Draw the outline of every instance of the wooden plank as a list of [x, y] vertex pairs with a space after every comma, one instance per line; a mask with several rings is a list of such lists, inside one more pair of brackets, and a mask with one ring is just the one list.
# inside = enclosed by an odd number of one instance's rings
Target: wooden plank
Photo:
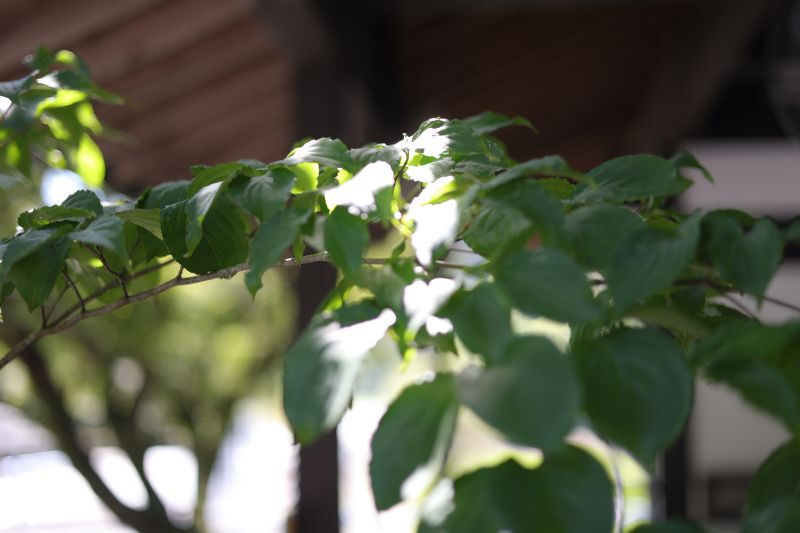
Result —
[[261, 25], [250, 19], [231, 24], [189, 48], [183, 48], [154, 62], [145, 65], [106, 85], [109, 89], [119, 92], [128, 100], [128, 105], [120, 107], [103, 106], [101, 116], [113, 126], [122, 125], [140, 112], [152, 113], [176, 99], [181, 99], [198, 88], [230, 75], [241, 69], [251, 67], [255, 62], [282, 61]]
[[131, 18], [114, 30], [102, 32], [75, 45], [75, 51], [81, 55], [91, 67], [95, 81], [103, 83], [183, 48], [188, 47], [232, 23], [245, 20], [247, 15], [254, 8], [248, 0], [179, 0], [170, 2]]
[[112, 27], [137, 13], [160, 4], [166, 0], [126, 0], [122, 1], [96, 0], [59, 0], [48, 3], [35, 11], [32, 16], [9, 26], [0, 37], [0, 48], [3, 52], [0, 56], [0, 72], [15, 69], [20, 59], [35, 50], [37, 46], [44, 45], [54, 49], [72, 46], [76, 42], [96, 32], [109, 31]]
[[111, 184], [129, 190], [132, 184], [143, 186], [169, 178], [188, 178], [188, 168], [193, 164], [211, 164], [219, 162], [211, 158], [209, 154], [217, 153], [256, 134], [263, 135], [266, 143], [271, 139], [284, 138], [290, 119], [287, 103], [290, 96], [286, 93], [277, 93], [254, 103], [242, 106], [241, 110], [205, 127], [189, 132], [144, 154], [109, 162]]
[[118, 130], [131, 137], [133, 149], [122, 145], [109, 144], [106, 155], [112, 158], [124, 153], [134, 156], [187, 133], [206, 126], [222, 119], [229, 114], [238, 112], [242, 107], [274, 94], [287, 92], [289, 83], [288, 68], [284, 62], [266, 60], [239, 70], [221, 79], [217, 82], [205, 85], [164, 107], [159, 112], [152, 112], [147, 108], [127, 122], [115, 125]]

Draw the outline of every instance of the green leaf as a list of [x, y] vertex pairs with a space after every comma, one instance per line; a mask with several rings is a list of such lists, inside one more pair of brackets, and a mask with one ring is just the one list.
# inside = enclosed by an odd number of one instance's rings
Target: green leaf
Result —
[[632, 530], [632, 533], [705, 533], [706, 530], [693, 522], [689, 522], [680, 520], [665, 520], [667, 521], [662, 521], [641, 525]]
[[761, 361], [755, 360], [738, 359], [719, 362], [707, 370], [707, 376], [712, 380], [725, 383], [737, 391], [750, 404], [782, 421], [790, 431], [800, 435], [800, 391], [796, 390], [781, 371]]
[[728, 216], [712, 216], [705, 217], [704, 224], [711, 229], [711, 237], [709, 245], [711, 258], [720, 275], [738, 288], [760, 298], [765, 292], [783, 257], [783, 241], [779, 230], [771, 220], [759, 219], [748, 233], [744, 235], [739, 225]]
[[187, 200], [171, 204], [161, 209], [161, 229], [167, 249], [183, 267], [194, 274], [203, 274], [240, 264], [246, 260], [248, 251], [248, 243], [246, 231], [241, 217], [225, 194], [219, 196], [204, 218], [202, 229], [202, 238], [193, 252], [188, 255], [186, 246], [187, 222]]
[[743, 533], [792, 533], [797, 531], [797, 526], [800, 521], [800, 443], [795, 439], [784, 444], [771, 454], [758, 470], [750, 485], [744, 510]]
[[146, 209], [161, 208], [187, 199], [189, 182], [184, 179], [179, 181], [171, 182], [160, 184], [145, 191], [137, 203], [137, 207]]
[[307, 210], [294, 207], [270, 216], [262, 223], [253, 238], [249, 261], [250, 269], [245, 276], [245, 285], [253, 296], [262, 286], [261, 278], [265, 271], [275, 265], [282, 256], [287, 248], [292, 245], [299, 232], [301, 227], [309, 217], [311, 213]]
[[22, 260], [41, 249], [47, 243], [52, 239], [62, 235], [67, 229], [58, 229], [29, 230], [13, 238], [6, 246], [3, 254], [2, 263], [0, 263], [0, 270], [6, 273], [12, 269], [16, 263]]
[[[188, 199], [185, 204], [186, 222], [186, 254], [189, 255], [196, 249], [203, 237], [203, 224], [206, 216], [223, 190], [223, 182], [216, 182], [202, 188], [195, 194]], [[189, 188], [191, 191], [191, 184]]]
[[626, 448], [646, 467], [651, 467], [656, 455], [666, 448], [681, 431], [690, 410], [692, 394], [692, 378], [678, 346], [672, 339], [654, 330], [619, 329], [604, 337], [578, 342], [572, 351], [577, 362], [585, 398], [584, 405], [598, 433]]
[[497, 257], [507, 250], [520, 248], [530, 237], [533, 232], [533, 227], [527, 218], [518, 210], [498, 203], [484, 205], [478, 212], [463, 235], [463, 239], [471, 249], [485, 257]]
[[391, 167], [393, 172], [399, 170], [402, 162], [405, 158], [405, 154], [400, 147], [393, 145], [374, 144], [358, 148], [350, 149], [348, 153], [355, 163], [356, 168], [361, 168], [373, 162], [382, 161], [388, 163]]
[[556, 449], [563, 445], [563, 439], [572, 428], [576, 420], [580, 401], [578, 381], [571, 368], [567, 357], [561, 353], [546, 339], [537, 337], [519, 337], [512, 340], [506, 348], [504, 361], [482, 370], [475, 367], [468, 368], [459, 376], [458, 387], [460, 400], [486, 422], [497, 429], [514, 442], [547, 450]]
[[645, 225], [640, 217], [628, 209], [623, 207], [607, 205], [594, 205], [577, 209], [566, 216], [565, 230], [571, 241], [577, 256], [584, 265], [591, 269], [605, 272], [611, 262], [620, 243], [626, 236], [638, 230], [644, 229]]
[[458, 200], [450, 199], [440, 203], [421, 205], [411, 205], [408, 212], [408, 216], [414, 223], [414, 229], [411, 236], [411, 243], [421, 264], [426, 267], [431, 265], [435, 254], [440, 247], [452, 245], [459, 230], [460, 216]]
[[91, 222], [86, 228], [70, 233], [69, 236], [72, 240], [87, 244], [99, 246], [113, 253], [123, 262], [127, 262], [128, 256], [123, 233], [124, 222], [115, 215], [104, 215]]
[[534, 470], [526, 469], [513, 460], [509, 460], [495, 467], [482, 469], [461, 477], [455, 481], [454, 509], [441, 525], [425, 525], [421, 531], [443, 533], [481, 533], [505, 531], [532, 533], [568, 533], [611, 532], [614, 524], [613, 501], [613, 487], [603, 467], [587, 453], [571, 445], [556, 454], [546, 455], [543, 464]]
[[163, 239], [160, 222], [160, 211], [158, 208], [146, 209], [128, 209], [116, 212], [116, 216], [124, 221], [140, 227], [146, 230], [159, 239]]
[[482, 135], [492, 133], [497, 130], [511, 126], [523, 126], [535, 131], [536, 130], [529, 120], [519, 116], [513, 117], [508, 117], [489, 111], [460, 120], [462, 123], [472, 128], [477, 134]]
[[88, 210], [98, 216], [103, 215], [103, 207], [98, 197], [94, 192], [87, 190], [79, 190], [72, 194], [60, 204], [62, 208], [76, 208]]
[[9, 245], [3, 265], [9, 279], [26, 302], [30, 311], [40, 306], [47, 300], [58, 278], [68, 254], [70, 241], [58, 232], [32, 251], [21, 258], [17, 258], [12, 264], [5, 264], [15, 240]]
[[450, 319], [459, 338], [470, 351], [483, 355], [488, 364], [505, 361], [508, 355], [506, 348], [513, 336], [511, 325], [511, 306], [504, 294], [499, 291], [495, 285], [488, 283], [482, 283], [472, 290], [458, 292], [449, 300], [441, 314]]
[[781, 325], [766, 325], [750, 320], [735, 320], [719, 326], [695, 346], [691, 358], [693, 366], [697, 368], [710, 368], [719, 363], [723, 362], [750, 359], [756, 359], [768, 361], [783, 353], [786, 349], [796, 342], [800, 333], [800, 324], [793, 322]]
[[534, 180], [520, 180], [491, 191], [490, 197], [514, 208], [523, 213], [534, 224], [540, 235], [543, 243], [547, 245], [558, 245], [564, 241], [564, 217], [561, 204], [547, 192], [536, 184]]
[[369, 467], [375, 501], [378, 510], [387, 509], [403, 499], [412, 499], [430, 488], [441, 474], [454, 432], [457, 412], [459, 407], [454, 380], [451, 375], [440, 374], [432, 381], [407, 387], [391, 404], [381, 419], [371, 441], [372, 457]]
[[304, 163], [316, 163], [330, 167], [337, 168], [343, 168], [354, 173], [356, 169], [355, 164], [345, 145], [339, 139], [323, 138], [311, 140], [290, 153], [288, 157], [273, 164], [280, 165], [292, 166]]
[[499, 174], [494, 178], [484, 184], [485, 188], [490, 189], [495, 188], [523, 177], [537, 176], [558, 177], [567, 177], [579, 180], [584, 179], [584, 175], [580, 172], [571, 168], [561, 156], [551, 155], [521, 163]]
[[700, 171], [703, 177], [709, 182], [714, 183], [713, 177], [707, 169], [690, 153], [686, 151], [681, 151], [670, 158], [669, 162], [679, 171], [683, 168], [692, 168]]
[[324, 237], [325, 247], [336, 265], [347, 275], [352, 276], [356, 275], [361, 266], [363, 256], [369, 243], [369, 234], [366, 226], [366, 222], [359, 217], [348, 213], [344, 207], [335, 208], [325, 222], [324, 229]]
[[53, 222], [61, 221], [65, 220], [77, 222], [82, 222], [87, 218], [94, 217], [95, 213], [86, 209], [80, 208], [57, 206], [45, 206], [21, 213], [19, 216], [17, 222], [19, 226], [25, 229], [32, 229], [39, 228]]
[[20, 94], [30, 88], [35, 79], [34, 75], [30, 74], [25, 77], [10, 81], [4, 82], [0, 82], [0, 97], [4, 97], [7, 98], [13, 102], [17, 102]]
[[663, 158], [650, 155], [630, 155], [616, 158], [601, 164], [590, 171], [587, 175], [593, 181], [579, 191], [575, 198], [578, 201], [608, 200], [621, 202], [652, 197], [670, 196], [682, 192], [691, 182], [679, 176], [674, 166]]
[[648, 228], [631, 233], [620, 241], [609, 266], [606, 278], [610, 292], [618, 308], [624, 309], [639, 299], [645, 298], [656, 292], [669, 286], [694, 257], [699, 237], [699, 228], [700, 216], [696, 214], [687, 219], [674, 233], [652, 228]]
[[545, 248], [535, 251], [521, 251], [502, 260], [498, 266], [495, 274], [496, 280], [513, 302], [515, 307], [528, 314], [541, 315], [558, 321], [571, 323], [593, 321], [600, 318], [602, 310], [593, 296], [584, 271], [567, 256], [558, 250]]
[[264, 165], [253, 165], [239, 161], [233, 161], [220, 164], [208, 167], [200, 165], [192, 166], [191, 171], [195, 178], [190, 184], [187, 191], [189, 197], [196, 195], [200, 190], [212, 184], [219, 183], [226, 184], [238, 175], [243, 174], [250, 177], [255, 176], [263, 172]]
[[87, 184], [93, 187], [98, 187], [102, 185], [105, 175], [105, 162], [102, 153], [97, 145], [88, 134], [84, 133], [81, 137], [76, 151], [74, 155], [74, 166], [75, 172], [79, 174]]
[[254, 177], [247, 181], [240, 195], [240, 202], [243, 208], [263, 222], [268, 217], [283, 209], [297, 179], [291, 171], [279, 167], [271, 170], [265, 174]]
[[362, 304], [352, 307], [343, 307], [309, 327], [286, 353], [284, 357], [283, 398], [284, 410], [290, 422], [298, 443], [309, 443], [326, 431], [335, 427], [350, 402], [353, 387], [363, 358], [385, 334], [388, 329], [395, 321], [395, 314], [389, 310], [380, 311], [368, 304]]
[[784, 239], [788, 242], [794, 243], [796, 244], [800, 243], [800, 219], [796, 219], [787, 227], [784, 233]]
[[[383, 191], [390, 191], [394, 184], [394, 177], [392, 169], [388, 163], [379, 161], [367, 165], [357, 173], [349, 180], [338, 186], [325, 191], [324, 195], [325, 201], [329, 208], [333, 209], [338, 206], [346, 206], [352, 214], [368, 214], [379, 210], [379, 200]], [[389, 207], [384, 205], [382, 211], [386, 211]]]
[[408, 179], [422, 183], [431, 183], [439, 178], [453, 175], [455, 162], [451, 159], [447, 158], [441, 158], [428, 163], [416, 165], [409, 165], [404, 172]]

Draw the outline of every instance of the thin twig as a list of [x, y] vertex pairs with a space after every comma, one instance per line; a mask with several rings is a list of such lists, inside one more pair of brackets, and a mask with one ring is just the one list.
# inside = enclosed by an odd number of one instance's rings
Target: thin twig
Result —
[[69, 286], [71, 287], [79, 302], [81, 311], [84, 312], [86, 311], [85, 302], [78, 288], [71, 278], [67, 272], [65, 267], [63, 274]]
[[768, 296], [763, 296], [763, 300], [773, 304], [781, 306], [794, 311], [800, 313], [800, 306], [772, 297]]
[[758, 322], [760, 322], [758, 318], [754, 315], [752, 311], [745, 306], [743, 302], [741, 302], [735, 298], [729, 293], [724, 292], [719, 295], [730, 303], [746, 316]]
[[[31, 333], [16, 344], [0, 359], [0, 369], [21, 355], [25, 349], [40, 339], [66, 330], [87, 319], [107, 314], [127, 305], [151, 298], [177, 286], [196, 284], [213, 279], [230, 278], [238, 273], [249, 270], [250, 264], [244, 263], [205, 274], [190, 277], [175, 277], [153, 288], [126, 297], [91, 310], [86, 310], [84, 306], [79, 314], [74, 314], [80, 307], [74, 306], [66, 311], [49, 325]], [[297, 266], [310, 263], [330, 261], [330, 256], [326, 251], [302, 257], [298, 260], [294, 258], [283, 259], [271, 268], [277, 268]], [[114, 287], [119, 286], [119, 282], [102, 288], [84, 299], [85, 304], [98, 297]], [[386, 264], [392, 260], [388, 258], [366, 258], [363, 263], [375, 265]], [[138, 277], [169, 264], [165, 262], [135, 274], [131, 279]], [[465, 268], [468, 266], [440, 261], [436, 264], [450, 268]]]

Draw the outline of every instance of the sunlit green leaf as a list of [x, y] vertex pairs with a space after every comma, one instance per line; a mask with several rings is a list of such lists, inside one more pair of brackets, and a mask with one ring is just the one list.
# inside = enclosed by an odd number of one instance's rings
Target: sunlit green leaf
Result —
[[102, 184], [105, 177], [105, 162], [102, 153], [97, 145], [88, 134], [84, 134], [81, 138], [77, 149], [74, 155], [75, 159], [74, 163], [76, 172], [80, 175], [87, 184], [93, 187], [98, 187]]
[[359, 217], [348, 213], [345, 208], [340, 207], [333, 210], [325, 222], [324, 231], [324, 237], [325, 247], [336, 265], [347, 275], [355, 275], [361, 266], [363, 256], [369, 243], [369, 234], [366, 226], [366, 222]]
[[243, 208], [263, 222], [266, 218], [284, 208], [291, 191], [296, 181], [295, 175], [289, 170], [277, 167], [264, 174], [256, 176], [246, 182], [238, 196], [240, 203]]
[[458, 402], [454, 380], [451, 375], [440, 374], [432, 381], [408, 387], [392, 403], [383, 416], [371, 441], [372, 457], [369, 467], [376, 507], [380, 510], [386, 509], [401, 501], [419, 496], [432, 485], [441, 473], [450, 445], [455, 427]]
[[352, 157], [348, 152], [347, 147], [339, 139], [321, 138], [309, 141], [293, 151], [288, 157], [275, 163], [275, 165], [281, 165], [292, 166], [304, 163], [316, 163], [326, 166], [336, 168], [343, 168], [351, 172], [355, 172], [356, 168]]
[[395, 314], [388, 310], [380, 311], [366, 303], [353, 307], [343, 307], [306, 330], [284, 356], [283, 399], [284, 410], [290, 422], [296, 439], [301, 443], [308, 443], [337, 424], [350, 401], [355, 380], [363, 358], [385, 334], [388, 329], [395, 321]]
[[77, 222], [81, 222], [87, 218], [94, 217], [95, 213], [86, 209], [81, 208], [57, 206], [45, 206], [21, 213], [16, 222], [24, 229], [38, 228], [57, 221], [67, 220]]

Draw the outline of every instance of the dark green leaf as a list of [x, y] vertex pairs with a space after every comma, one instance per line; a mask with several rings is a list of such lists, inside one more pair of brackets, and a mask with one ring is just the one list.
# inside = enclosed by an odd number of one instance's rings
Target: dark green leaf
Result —
[[678, 171], [682, 168], [692, 168], [698, 170], [706, 180], [712, 183], [715, 181], [709, 171], [690, 153], [686, 151], [681, 151], [673, 156], [669, 160]]
[[500, 204], [487, 204], [481, 208], [462, 237], [472, 250], [486, 257], [497, 257], [506, 250], [520, 248], [529, 238], [533, 232], [533, 227], [525, 215], [513, 208]]
[[616, 158], [601, 164], [590, 171], [587, 175], [592, 180], [592, 184], [587, 184], [576, 196], [577, 201], [605, 200], [622, 201], [627, 201], [652, 197], [669, 196], [682, 192], [691, 182], [679, 176], [675, 168], [671, 163], [660, 157], [649, 155], [630, 155]]
[[693, 522], [689, 522], [676, 520], [666, 520], [643, 525], [636, 527], [631, 533], [705, 533], [706, 530]]
[[61, 207], [68, 208], [78, 208], [87, 210], [94, 213], [95, 215], [100, 216], [103, 214], [103, 208], [97, 195], [91, 191], [87, 190], [80, 190], [71, 195], [61, 203]]
[[0, 265], [0, 269], [5, 272], [10, 271], [17, 262], [29, 256], [39, 250], [50, 240], [64, 233], [66, 229], [44, 229], [27, 231], [17, 236], [10, 241], [5, 248], [3, 256], [3, 261]]
[[735, 320], [717, 327], [714, 331], [699, 342], [694, 349], [692, 355], [692, 365], [698, 368], [709, 368], [721, 362], [749, 359], [758, 359], [766, 361], [781, 353], [795, 342], [800, 334], [800, 324], [794, 322], [781, 325], [765, 325], [749, 320]]
[[29, 88], [35, 79], [33, 75], [30, 74], [25, 77], [10, 81], [4, 82], [0, 82], [0, 97], [4, 97], [14, 102], [18, 102], [18, 97], [21, 93]]
[[608, 286], [618, 308], [624, 309], [639, 299], [645, 298], [670, 285], [686, 265], [693, 259], [699, 238], [699, 215], [693, 215], [682, 224], [674, 234], [658, 229], [648, 228], [631, 233], [619, 243], [609, 266], [607, 277]]
[[600, 318], [602, 310], [593, 295], [585, 274], [568, 256], [555, 249], [541, 249], [536, 251], [521, 251], [501, 261], [495, 275], [497, 282], [505, 290], [515, 307], [526, 313], [533, 315], [541, 315], [562, 322], [579, 322], [592, 321]]
[[161, 208], [187, 199], [189, 182], [185, 180], [180, 181], [170, 182], [158, 185], [146, 191], [137, 203], [137, 207], [148, 209], [157, 208]]
[[719, 216], [715, 217], [709, 216], [704, 222], [706, 226], [711, 228], [710, 253], [714, 265], [722, 276], [738, 288], [758, 297], [762, 296], [776, 271], [783, 257], [783, 242], [780, 232], [773, 222], [768, 219], [759, 219], [745, 236], [737, 223], [729, 217]]
[[755, 360], [737, 359], [720, 362], [708, 369], [707, 376], [713, 380], [723, 382], [739, 392], [746, 401], [755, 407], [775, 417], [784, 423], [791, 432], [800, 433], [800, 391], [796, 390], [781, 371], [761, 361]]
[[529, 128], [536, 131], [534, 127], [529, 120], [519, 116], [513, 117], [508, 117], [492, 112], [484, 112], [461, 120], [461, 122], [472, 128], [477, 133], [481, 135], [492, 133], [497, 130], [511, 126], [521, 126]]
[[343, 307], [306, 330], [284, 356], [283, 398], [284, 410], [291, 424], [297, 441], [301, 443], [311, 442], [324, 432], [335, 427], [350, 402], [353, 387], [363, 358], [385, 334], [388, 329], [395, 321], [395, 314], [388, 310], [381, 311], [367, 304], [361, 304], [355, 307]]
[[571, 168], [562, 157], [555, 155], [551, 155], [521, 163], [499, 174], [483, 186], [488, 189], [495, 188], [523, 177], [537, 176], [560, 177], [567, 177], [582, 180], [585, 176], [580, 172]]
[[[49, 239], [31, 253], [15, 261], [13, 266], [2, 263], [6, 270], [8, 279], [27, 303], [30, 311], [40, 306], [46, 301], [52, 290], [62, 269], [68, 253], [70, 240], [56, 233], [53, 238]], [[11, 250], [9, 245], [6, 258]]]
[[787, 242], [796, 243], [794, 244], [800, 243], [800, 219], [796, 219], [787, 227], [784, 233], [784, 237]]
[[294, 207], [287, 210], [279, 212], [267, 218], [261, 225], [253, 238], [249, 261], [251, 269], [245, 274], [245, 284], [253, 296], [262, 286], [261, 278], [265, 271], [275, 265], [282, 256], [287, 248], [292, 245], [299, 232], [301, 227], [306, 221], [310, 215], [310, 211]]
[[796, 440], [792, 440], [780, 447], [761, 465], [750, 486], [744, 511], [743, 533], [795, 533], [800, 522], [800, 443]]
[[681, 431], [690, 410], [692, 394], [692, 378], [678, 346], [671, 338], [654, 330], [621, 329], [598, 339], [581, 341], [572, 349], [580, 372], [585, 399], [584, 405], [594, 425], [600, 434], [625, 447], [646, 467], [651, 467], [657, 454], [664, 450]]
[[159, 239], [163, 239], [160, 222], [160, 211], [157, 207], [152, 209], [130, 209], [119, 211], [115, 214], [122, 220], [140, 227], [146, 230]]
[[545, 245], [560, 245], [564, 239], [564, 216], [560, 203], [542, 188], [533, 180], [519, 180], [493, 190], [490, 194], [491, 198], [510, 206], [523, 213], [533, 223], [541, 237], [542, 241]]
[[335, 264], [347, 275], [354, 276], [361, 266], [363, 256], [369, 243], [369, 235], [366, 225], [366, 221], [357, 216], [349, 214], [345, 208], [337, 207], [325, 221], [324, 232], [325, 247]]
[[610, 263], [619, 244], [629, 233], [646, 228], [640, 217], [628, 209], [622, 207], [606, 205], [595, 205], [580, 208], [567, 215], [565, 225], [566, 231], [574, 247], [576, 255], [588, 268], [605, 272]]
[[457, 412], [459, 407], [454, 380], [451, 375], [439, 374], [433, 381], [408, 387], [394, 401], [383, 416], [371, 440], [372, 458], [369, 467], [376, 507], [380, 510], [387, 509], [403, 499], [417, 497], [432, 485], [441, 474], [454, 432]]
[[72, 240], [86, 244], [95, 245], [103, 248], [115, 254], [121, 261], [126, 262], [128, 258], [127, 250], [125, 246], [123, 231], [123, 221], [115, 215], [103, 215], [90, 223], [85, 229], [72, 232], [68, 235]]
[[279, 165], [293, 166], [298, 164], [311, 162], [335, 168], [343, 168], [351, 172], [355, 172], [355, 164], [345, 145], [339, 139], [323, 138], [312, 140], [308, 142], [296, 149], [286, 158], [274, 164]]
[[247, 259], [248, 245], [247, 235], [242, 219], [226, 195], [221, 195], [207, 213], [203, 223], [202, 238], [193, 253], [187, 255], [186, 242], [186, 228], [187, 222], [186, 201], [171, 204], [161, 209], [161, 228], [167, 248], [177, 261], [189, 271], [196, 274], [202, 274], [233, 266], [243, 262]]
[[467, 348], [475, 353], [481, 354], [489, 364], [504, 361], [508, 355], [506, 348], [513, 335], [510, 323], [511, 306], [507, 298], [493, 284], [483, 283], [469, 291], [458, 292], [448, 302], [441, 314], [450, 319], [458, 336]]
[[546, 455], [543, 464], [534, 470], [528, 470], [511, 459], [493, 468], [485, 468], [461, 477], [455, 481], [454, 509], [440, 525], [426, 525], [421, 531], [428, 533], [492, 533], [501, 531], [535, 533], [579, 533], [612, 531], [614, 521], [612, 485], [603, 467], [587, 453], [569, 445], [557, 454]]
[[504, 361], [482, 370], [475, 367], [468, 368], [459, 376], [458, 387], [460, 399], [480, 417], [514, 442], [547, 450], [558, 449], [563, 443], [563, 439], [575, 423], [579, 406], [579, 385], [566, 356], [562, 355], [547, 339], [535, 337], [520, 337], [512, 340], [506, 348]]

